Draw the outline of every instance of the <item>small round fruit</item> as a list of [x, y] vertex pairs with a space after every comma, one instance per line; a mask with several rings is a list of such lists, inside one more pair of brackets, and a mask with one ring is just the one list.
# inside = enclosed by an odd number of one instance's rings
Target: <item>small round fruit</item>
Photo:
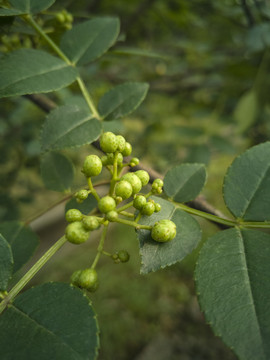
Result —
[[121, 152], [125, 149], [126, 141], [124, 137], [120, 135], [118, 135], [116, 136], [118, 144], [117, 150]]
[[86, 157], [82, 170], [86, 177], [90, 177], [99, 175], [101, 173], [102, 169], [102, 162], [100, 158], [96, 155], [90, 155]]
[[161, 205], [159, 203], [155, 203], [155, 212], [159, 212], [161, 209]]
[[102, 198], [101, 198], [98, 203], [98, 207], [101, 212], [106, 214], [107, 213], [110, 211], [114, 210], [116, 206], [115, 200], [110, 196], [106, 196]]
[[155, 179], [153, 182], [152, 187], [155, 188], [163, 187], [164, 183], [163, 180], [159, 179]]
[[141, 209], [140, 211], [142, 215], [145, 215], [150, 216], [154, 213], [155, 209], [155, 207], [154, 203], [151, 202], [147, 202]]
[[83, 200], [87, 199], [88, 195], [88, 191], [84, 189], [83, 189], [79, 191], [75, 194], [77, 200], [78, 199], [80, 201], [85, 201]]
[[113, 153], [117, 150], [118, 146], [118, 141], [116, 135], [111, 132], [106, 132], [102, 134], [100, 138], [100, 146], [102, 150], [106, 153]]
[[142, 186], [146, 186], [148, 183], [150, 179], [150, 177], [147, 171], [143, 170], [139, 170], [134, 173], [138, 176], [142, 183]]
[[66, 227], [66, 231], [65, 234], [68, 241], [74, 244], [79, 244], [83, 243], [88, 240], [89, 236], [89, 231], [86, 230], [83, 226], [82, 222], [76, 221], [77, 222], [73, 222]]
[[130, 257], [129, 253], [125, 250], [121, 250], [117, 253], [118, 255], [118, 257], [121, 262], [124, 263], [129, 261]]
[[109, 211], [106, 215], [106, 219], [110, 221], [111, 222], [112, 222], [116, 221], [118, 217], [118, 213], [116, 211], [112, 210], [113, 211]]
[[98, 220], [95, 216], [85, 216], [82, 221], [82, 223], [85, 229], [91, 231], [95, 230], [99, 228], [100, 224]]
[[138, 158], [132, 158], [129, 164], [131, 167], [137, 166], [139, 163], [140, 162]]
[[121, 180], [124, 180], [128, 181], [131, 185], [133, 190], [132, 193], [133, 195], [138, 193], [141, 190], [142, 186], [141, 180], [140, 180], [138, 176], [133, 173], [126, 173], [126, 174], [122, 176]]
[[70, 222], [70, 223], [78, 221], [81, 221], [83, 217], [83, 214], [79, 211], [81, 210], [75, 209], [69, 209], [66, 213], [65, 215], [66, 221]]
[[81, 272], [81, 270], [76, 270], [71, 276], [70, 280], [73, 285], [78, 286], [79, 286], [79, 279]]
[[86, 289], [90, 291], [95, 291], [97, 287], [98, 279], [97, 273], [95, 269], [88, 268], [83, 270], [82, 270], [78, 280], [78, 283], [80, 287]]
[[132, 152], [132, 147], [130, 143], [126, 142], [124, 150], [122, 151], [122, 155], [125, 156], [129, 156]]
[[122, 180], [116, 184], [115, 187], [115, 192], [116, 196], [120, 196], [123, 199], [127, 199], [132, 195], [133, 191], [132, 185], [127, 181], [126, 180]]
[[144, 197], [146, 196], [140, 195], [136, 195], [136, 196], [133, 202], [133, 206], [134, 208], [139, 210], [143, 208], [143, 207], [147, 202], [146, 198]]
[[155, 241], [160, 242], [167, 242], [173, 240], [173, 239], [176, 235], [176, 227], [175, 223], [169, 220], [164, 219], [157, 222], [153, 227], [151, 232], [151, 236]]

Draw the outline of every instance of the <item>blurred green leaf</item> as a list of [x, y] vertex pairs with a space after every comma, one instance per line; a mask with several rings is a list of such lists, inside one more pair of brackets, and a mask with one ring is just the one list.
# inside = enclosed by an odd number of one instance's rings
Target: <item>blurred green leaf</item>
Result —
[[96, 18], [74, 26], [71, 30], [65, 33], [61, 41], [61, 48], [63, 51], [72, 62], [79, 65], [84, 65], [94, 60], [99, 57], [109, 49], [115, 42], [119, 33], [120, 25], [118, 18], [103, 17], [105, 18]]
[[65, 212], [66, 212], [70, 209], [75, 209], [73, 208], [80, 210], [83, 214], [87, 215], [88, 214], [94, 209], [97, 207], [97, 202], [93, 195], [91, 194], [89, 194], [88, 198], [81, 203], [78, 203], [75, 198], [73, 198], [67, 202], [65, 208]]
[[1, 357], [4, 359], [14, 359], [27, 360], [31, 359], [48, 360], [72, 360], [79, 359], [92, 360], [96, 359], [99, 345], [98, 330], [97, 320], [89, 299], [78, 289], [67, 284], [61, 283], [48, 283], [30, 289], [17, 297], [10, 307], [1, 315], [0, 322], [0, 329], [1, 335], [0, 339]]
[[0, 97], [6, 97], [11, 96], [54, 91], [66, 86], [75, 81], [77, 74], [77, 70], [73, 67], [68, 65], [63, 61], [41, 50], [27, 49], [22, 49], [11, 52], [0, 59]]
[[233, 349], [240, 359], [247, 360], [267, 360], [270, 356], [270, 314], [269, 310], [270, 284], [269, 280], [270, 274], [270, 235], [258, 231], [248, 230], [230, 229], [216, 234], [207, 240], [200, 252], [196, 269], [196, 282], [200, 305], [205, 314], [207, 322], [209, 322], [216, 334], [221, 337], [226, 344]]
[[161, 211], [152, 215], [151, 217], [147, 216], [142, 217], [138, 223], [151, 226], [161, 219], [168, 219], [174, 222], [177, 227], [177, 235], [172, 241], [165, 243], [158, 243], [151, 238], [151, 232], [148, 230], [140, 230], [137, 232], [140, 244], [141, 264], [141, 273], [144, 274], [169, 266], [184, 259], [198, 244], [201, 238], [201, 231], [198, 223], [192, 216], [177, 208], [171, 203], [163, 199], [156, 197], [152, 197], [155, 201], [161, 205]]
[[238, 124], [239, 133], [240, 132], [242, 132], [249, 128], [256, 120], [258, 110], [258, 106], [256, 93], [252, 90], [247, 92], [240, 98], [234, 111], [234, 117]]
[[42, 11], [45, 10], [51, 6], [55, 1], [56, 0], [9, 0], [10, 5], [24, 13], [29, 14], [34, 14]]
[[270, 194], [269, 190], [270, 186], [270, 166], [269, 162], [270, 154], [270, 142], [266, 142], [251, 148], [235, 159], [229, 168], [225, 176], [223, 188], [224, 198], [226, 205], [235, 217], [243, 219], [247, 221], [263, 221], [270, 220]]
[[149, 86], [147, 83], [135, 83], [127, 83], [119, 85], [115, 87], [105, 94], [100, 100], [98, 105], [98, 109], [102, 117], [106, 120], [114, 120], [120, 118], [129, 114], [135, 110], [139, 106], [146, 96]]
[[20, 10], [14, 9], [8, 9], [2, 8], [4, 9], [0, 9], [0, 16], [15, 16], [20, 15], [26, 13], [21, 11]]
[[71, 187], [74, 177], [74, 168], [72, 163], [67, 157], [62, 154], [55, 152], [48, 152], [42, 156], [41, 161], [41, 176], [45, 186], [50, 190], [62, 192], [67, 191]]
[[12, 252], [11, 248], [9, 244], [2, 235], [1, 233], [0, 236], [0, 291], [4, 291], [7, 290], [8, 283], [12, 275], [13, 267], [13, 259]]

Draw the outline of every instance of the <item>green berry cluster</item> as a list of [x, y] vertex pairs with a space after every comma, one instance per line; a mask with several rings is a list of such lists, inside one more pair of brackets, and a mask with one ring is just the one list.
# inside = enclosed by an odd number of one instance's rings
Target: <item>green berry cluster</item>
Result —
[[70, 13], [65, 9], [64, 8], [61, 12], [57, 12], [55, 15], [55, 18], [58, 23], [67, 30], [69, 30], [72, 28], [72, 24], [74, 19], [73, 20], [73, 15]]

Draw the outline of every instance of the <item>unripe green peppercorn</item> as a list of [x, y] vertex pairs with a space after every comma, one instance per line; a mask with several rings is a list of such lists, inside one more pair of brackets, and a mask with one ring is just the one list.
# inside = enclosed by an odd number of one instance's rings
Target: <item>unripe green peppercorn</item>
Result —
[[120, 196], [123, 199], [127, 199], [132, 195], [133, 191], [132, 185], [127, 181], [126, 180], [122, 180], [116, 184], [115, 187], [115, 192], [116, 196]]
[[113, 153], [117, 150], [118, 146], [118, 143], [116, 135], [111, 132], [106, 132], [102, 134], [100, 138], [100, 146], [102, 150], [106, 153]]
[[140, 211], [142, 215], [145, 215], [150, 216], [154, 213], [155, 209], [155, 207], [154, 203], [151, 202], [147, 202], [141, 209]]
[[81, 270], [76, 270], [71, 276], [70, 280], [73, 285], [78, 286], [79, 286], [79, 279], [81, 272]]
[[150, 177], [147, 171], [143, 170], [139, 170], [134, 173], [138, 176], [142, 183], [142, 186], [146, 186], [148, 183], [150, 179]]
[[139, 210], [143, 208], [143, 207], [147, 202], [146, 198], [144, 197], [146, 196], [140, 195], [136, 195], [136, 196], [133, 202], [133, 206], [134, 208]]
[[122, 155], [125, 156], [129, 156], [132, 152], [132, 147], [130, 143], [126, 142], [124, 150], [122, 151]]
[[85, 229], [91, 231], [95, 230], [99, 228], [100, 224], [98, 220], [95, 216], [85, 216], [82, 221], [82, 223]]
[[110, 221], [111, 222], [112, 222], [116, 221], [118, 217], [118, 213], [116, 211], [112, 210], [113, 211], [108, 211], [110, 212], [106, 213], [106, 219]]
[[137, 158], [132, 158], [129, 164], [131, 167], [137, 166], [139, 163], [139, 159]]
[[88, 195], [88, 191], [84, 189], [83, 189], [79, 191], [75, 194], [77, 200], [81, 201], [85, 201], [83, 200], [87, 199]]
[[164, 183], [162, 179], [155, 179], [153, 182], [152, 187], [155, 188], [163, 187]]
[[155, 203], [155, 212], [159, 212], [161, 209], [161, 205], [159, 203]]
[[176, 235], [176, 227], [175, 223], [169, 220], [165, 219], [161, 220], [156, 223], [155, 224], [152, 229], [151, 234], [152, 239], [158, 242], [167, 242], [172, 240]]
[[66, 212], [65, 216], [66, 220], [71, 223], [77, 221], [81, 221], [83, 217], [83, 214], [79, 211], [81, 210], [75, 209], [70, 209]]
[[121, 262], [124, 263], [129, 261], [130, 257], [129, 253], [125, 250], [121, 250], [117, 253], [118, 255], [118, 257]]
[[78, 280], [78, 283], [80, 287], [88, 290], [89, 291], [94, 291], [97, 289], [98, 279], [97, 273], [95, 269], [88, 268], [83, 270], [82, 270]]
[[133, 195], [137, 193], [141, 190], [142, 186], [141, 180], [138, 177], [138, 176], [133, 173], [126, 173], [126, 174], [122, 176], [121, 180], [125, 180], [129, 182], [131, 184], [133, 191], [132, 193]]
[[86, 230], [83, 226], [82, 222], [75, 221], [77, 222], [73, 222], [66, 227], [66, 231], [65, 234], [68, 241], [74, 244], [80, 244], [85, 242], [89, 237], [89, 231]]
[[82, 171], [85, 175], [86, 177], [90, 177], [99, 175], [101, 173], [102, 169], [102, 163], [100, 158], [96, 155], [91, 155], [87, 156], [84, 162], [83, 168]]
[[110, 196], [105, 196], [99, 200], [98, 205], [99, 210], [103, 213], [108, 213], [110, 211], [114, 210], [116, 206], [115, 200]]
[[117, 150], [121, 152], [124, 151], [126, 143], [126, 141], [124, 137], [120, 135], [118, 135], [116, 136], [118, 144]]

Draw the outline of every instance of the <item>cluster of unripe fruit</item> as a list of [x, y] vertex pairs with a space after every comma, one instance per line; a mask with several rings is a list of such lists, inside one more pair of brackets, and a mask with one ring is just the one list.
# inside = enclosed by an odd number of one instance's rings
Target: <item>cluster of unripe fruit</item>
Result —
[[[149, 216], [161, 210], [161, 206], [149, 197], [151, 194], [162, 194], [163, 181], [160, 179], [155, 179], [152, 184], [151, 190], [147, 195], [140, 193], [141, 189], [149, 183], [150, 177], [147, 171], [143, 170], [121, 174], [124, 167], [128, 166], [133, 167], [139, 164], [139, 159], [133, 158], [128, 162], [124, 164], [124, 157], [131, 155], [132, 147], [122, 135], [116, 135], [111, 132], [104, 132], [100, 138], [100, 148], [106, 154], [103, 156], [91, 155], [87, 156], [82, 167], [82, 171], [88, 180], [89, 190], [83, 189], [77, 192], [75, 195], [78, 202], [84, 201], [91, 192], [98, 201], [98, 209], [100, 214], [96, 216], [90, 216], [84, 215], [77, 209], [71, 209], [66, 212], [66, 220], [70, 223], [66, 229], [66, 237], [68, 241], [74, 244], [79, 244], [84, 242], [89, 238], [90, 232], [96, 230], [102, 225], [106, 225], [110, 222], [131, 223], [136, 225], [138, 223], [125, 220], [119, 216], [127, 216], [131, 217], [134, 215], [123, 212], [124, 209], [132, 206], [136, 211], [136, 216], [137, 222], [142, 215]], [[167, 242], [172, 240], [176, 235], [176, 226], [172, 221], [163, 219], [157, 222], [151, 228], [151, 235], [152, 239], [158, 242]], [[93, 188], [91, 178], [99, 175], [103, 168], [107, 168], [111, 174], [110, 189], [108, 194], [101, 198]], [[73, 274], [72, 281], [75, 285], [85, 288], [92, 291], [95, 287], [89, 279], [89, 284], [86, 284], [87, 273], [90, 279], [96, 279], [95, 269], [90, 268], [83, 270], [79, 270]], [[124, 250], [110, 256], [116, 263], [128, 261], [130, 255]], [[121, 202], [130, 198], [130, 203], [121, 207], [117, 207]]]

